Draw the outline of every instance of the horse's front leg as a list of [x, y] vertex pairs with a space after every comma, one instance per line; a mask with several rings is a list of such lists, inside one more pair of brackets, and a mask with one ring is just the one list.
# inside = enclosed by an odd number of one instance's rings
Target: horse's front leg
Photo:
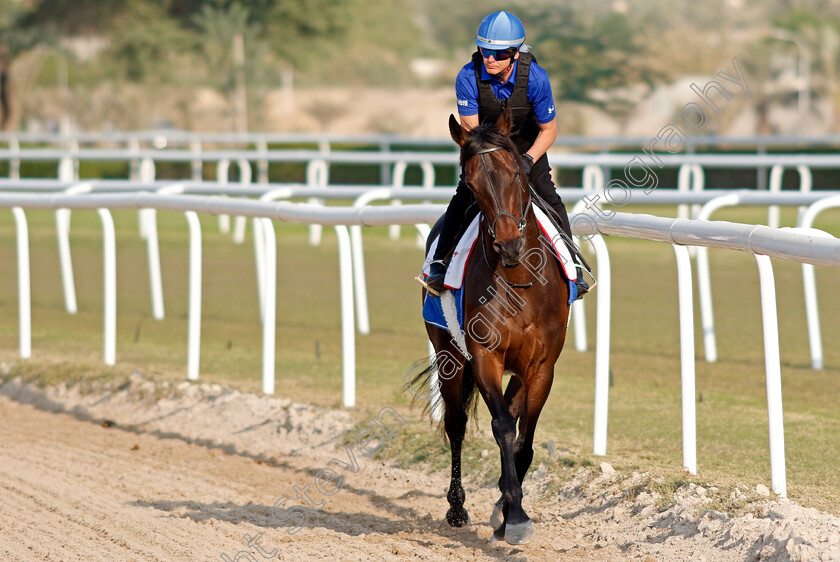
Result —
[[514, 447], [515, 451], [515, 461], [518, 480], [522, 483], [534, 457], [533, 444], [537, 422], [552, 387], [554, 374], [554, 365], [548, 365], [542, 367], [530, 378], [522, 396], [519, 423], [519, 433]]
[[502, 381], [503, 367], [500, 358], [485, 353], [481, 355], [474, 354], [473, 364], [475, 372], [476, 383], [487, 405], [492, 417], [491, 427], [496, 441], [500, 449], [501, 461], [501, 476], [499, 480], [499, 487], [504, 499], [504, 524], [495, 536], [500, 539], [499, 533], [504, 532], [504, 539], [511, 544], [525, 544], [534, 538], [533, 525], [522, 507], [522, 490], [517, 474], [515, 458], [516, 421], [509, 408], [502, 390]]
[[[525, 405], [525, 401], [527, 390], [525, 386], [522, 382], [522, 378], [517, 376], [511, 376], [504, 394], [508, 408], [515, 421], [518, 421]], [[504, 508], [504, 497], [500, 496], [494, 507], [490, 520], [494, 532], [498, 532], [498, 540], [504, 539], [504, 529], [501, 528], [504, 524], [503, 514]], [[523, 479], [519, 476], [520, 454], [518, 446], [521, 440], [517, 439], [514, 449], [515, 462], [517, 466], [517, 473], [521, 486]], [[523, 430], [520, 424], [520, 433]]]

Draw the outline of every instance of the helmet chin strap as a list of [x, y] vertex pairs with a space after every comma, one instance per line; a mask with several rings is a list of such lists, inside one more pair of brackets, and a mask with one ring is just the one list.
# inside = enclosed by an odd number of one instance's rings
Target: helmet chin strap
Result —
[[512, 71], [514, 64], [513, 65], [514, 58], [510, 58], [511, 62], [506, 69], [496, 74], [491, 74], [492, 77], [498, 80], [503, 81], [508, 75]]

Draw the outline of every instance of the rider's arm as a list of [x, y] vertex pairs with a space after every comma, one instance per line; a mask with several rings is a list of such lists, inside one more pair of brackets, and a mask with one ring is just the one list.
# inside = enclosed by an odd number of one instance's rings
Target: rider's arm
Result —
[[[468, 131], [478, 126], [479, 124], [479, 118], [477, 114], [475, 115], [468, 116], [460, 115], [460, 125]], [[555, 137], [556, 135], [556, 128], [555, 130]]]
[[[557, 136], [557, 131], [556, 118], [548, 122], [540, 124], [540, 130], [532, 146], [527, 151], [534, 161], [538, 160], [552, 145]], [[462, 125], [465, 119], [462, 116]], [[476, 123], [477, 126], [477, 118]]]
[[555, 115], [555, 107], [552, 94], [550, 81], [546, 72], [534, 62], [530, 65], [530, 76], [528, 86], [528, 99], [532, 102], [536, 118], [541, 127], [536, 140], [527, 152], [536, 161], [550, 148], [557, 136], [557, 125]]

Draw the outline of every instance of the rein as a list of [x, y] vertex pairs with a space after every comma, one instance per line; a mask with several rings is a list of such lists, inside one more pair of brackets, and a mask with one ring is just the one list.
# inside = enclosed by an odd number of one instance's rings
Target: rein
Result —
[[[496, 277], [502, 281], [507, 285], [512, 288], [518, 288], [525, 289], [529, 288], [534, 285], [536, 279], [528, 283], [514, 283], [510, 282], [501, 275], [497, 274]], [[493, 266], [489, 262], [487, 254], [486, 246], [483, 242], [481, 245], [482, 249], [482, 253], [484, 260], [485, 264], [489, 270], [494, 271]]]

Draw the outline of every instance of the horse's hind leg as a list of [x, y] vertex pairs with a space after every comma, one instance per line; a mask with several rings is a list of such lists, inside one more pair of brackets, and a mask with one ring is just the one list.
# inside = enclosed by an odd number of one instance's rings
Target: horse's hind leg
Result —
[[444, 426], [450, 443], [451, 453], [451, 480], [447, 497], [450, 507], [446, 515], [447, 522], [454, 527], [460, 527], [469, 523], [469, 515], [464, 508], [465, 494], [461, 480], [461, 451], [468, 419], [466, 409], [466, 401], [472, 392], [474, 384], [471, 368], [467, 363], [461, 374], [448, 381], [442, 381], [441, 394], [445, 404]]

